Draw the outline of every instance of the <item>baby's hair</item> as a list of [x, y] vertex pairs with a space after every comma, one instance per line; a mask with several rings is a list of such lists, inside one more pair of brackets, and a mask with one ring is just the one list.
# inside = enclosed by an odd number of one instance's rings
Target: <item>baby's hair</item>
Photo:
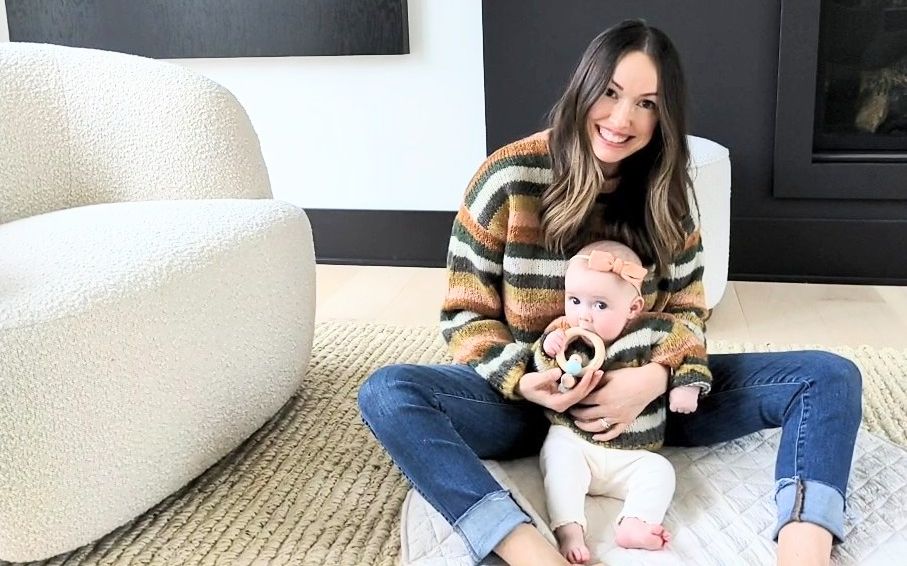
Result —
[[575, 255], [584, 255], [588, 256], [592, 251], [606, 251], [623, 260], [641, 265], [642, 262], [638, 255], [629, 247], [619, 242], [611, 240], [599, 240], [586, 245]]

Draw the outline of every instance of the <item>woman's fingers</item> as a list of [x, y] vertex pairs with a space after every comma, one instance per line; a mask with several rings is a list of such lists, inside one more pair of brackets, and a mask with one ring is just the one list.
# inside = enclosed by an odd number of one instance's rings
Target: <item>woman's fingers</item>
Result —
[[539, 373], [539, 380], [536, 386], [537, 391], [545, 398], [539, 403], [545, 406], [550, 406], [548, 399], [557, 394], [557, 382], [563, 372], [558, 368], [553, 368]]
[[552, 368], [539, 373], [541, 374], [543, 383], [554, 384], [557, 380], [562, 375], [562, 371], [558, 368]]
[[564, 410], [575, 404], [587, 396], [589, 392], [595, 388], [602, 378], [603, 372], [599, 370], [587, 372], [571, 390], [563, 394], [564, 400], [570, 402], [564, 406]]
[[590, 421], [605, 416], [604, 408], [600, 405], [592, 405], [594, 406], [582, 407], [575, 407], [570, 410], [570, 414], [576, 419], [582, 421]]
[[604, 373], [600, 370], [587, 372], [576, 386], [578, 396], [576, 402], [587, 396], [589, 392], [593, 390], [598, 385]]
[[608, 441], [612, 440], [624, 432], [628, 428], [628, 423], [613, 423], [603, 416], [592, 420], [579, 420], [575, 421], [575, 425], [582, 430], [593, 434], [593, 440], [598, 441]]
[[602, 433], [611, 429], [613, 426], [606, 418], [598, 418], [597, 419], [584, 421], [575, 421], [576, 426], [582, 430], [592, 433]]
[[603, 374], [600, 370], [587, 372], [573, 388], [563, 393], [557, 393], [555, 398], [552, 402], [551, 408], [557, 412], [564, 412], [587, 395], [590, 390], [597, 386]]
[[618, 423], [611, 427], [606, 431], [600, 434], [593, 435], [593, 440], [600, 441], [608, 441], [612, 440], [617, 437], [624, 432], [629, 425], [625, 423]]

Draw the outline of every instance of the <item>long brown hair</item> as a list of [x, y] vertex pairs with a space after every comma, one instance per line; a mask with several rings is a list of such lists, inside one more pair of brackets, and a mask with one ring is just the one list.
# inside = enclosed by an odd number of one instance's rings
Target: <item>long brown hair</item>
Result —
[[620, 182], [606, 209], [604, 238], [622, 241], [640, 254], [645, 261], [656, 263], [659, 272], [664, 273], [672, 258], [683, 247], [686, 236], [683, 224], [690, 212], [687, 192], [692, 185], [687, 168], [689, 152], [686, 136], [685, 98], [686, 89], [678, 53], [665, 33], [639, 20], [627, 20], [604, 31], [589, 44], [572, 76], [567, 89], [549, 113], [549, 149], [552, 163], [553, 181], [542, 195], [542, 229], [546, 247], [550, 250], [567, 253], [586, 243], [585, 227], [605, 178], [602, 168], [591, 148], [586, 123], [590, 109], [606, 90], [619, 60], [629, 52], [641, 51], [653, 59], [658, 75], [657, 124], [652, 139], [647, 145], [622, 161], [619, 167]]

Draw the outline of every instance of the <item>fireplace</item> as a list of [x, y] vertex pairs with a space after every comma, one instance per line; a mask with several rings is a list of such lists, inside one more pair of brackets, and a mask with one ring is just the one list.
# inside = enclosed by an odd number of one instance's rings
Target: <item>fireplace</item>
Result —
[[907, 200], [907, 0], [799, 0], [782, 2], [774, 156], [773, 196], [784, 198], [868, 199]]

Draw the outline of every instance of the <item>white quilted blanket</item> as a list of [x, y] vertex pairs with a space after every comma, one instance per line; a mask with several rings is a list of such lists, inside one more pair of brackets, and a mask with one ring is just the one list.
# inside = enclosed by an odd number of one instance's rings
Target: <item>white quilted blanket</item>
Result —
[[[602, 497], [588, 498], [586, 506], [591, 540], [587, 541], [595, 557], [607, 565], [679, 565], [774, 564], [775, 544], [770, 538], [775, 518], [773, 499], [773, 467], [780, 431], [756, 433], [739, 440], [706, 448], [664, 449], [662, 453], [675, 465], [677, 480], [675, 496], [664, 523], [675, 536], [667, 550], [654, 552], [624, 549], [614, 546], [612, 519], [620, 509], [619, 501]], [[903, 564], [907, 551], [907, 450], [869, 433], [860, 430], [852, 473], [845, 527], [846, 541], [833, 549], [833, 565], [880, 565]], [[403, 504], [401, 564], [406, 565], [466, 566], [473, 563], [463, 543], [443, 518], [412, 489]], [[547, 515], [537, 457], [507, 462], [486, 462], [486, 466], [514, 495], [545, 536], [555, 540], [547, 525]], [[503, 564], [493, 556], [482, 564]]]

